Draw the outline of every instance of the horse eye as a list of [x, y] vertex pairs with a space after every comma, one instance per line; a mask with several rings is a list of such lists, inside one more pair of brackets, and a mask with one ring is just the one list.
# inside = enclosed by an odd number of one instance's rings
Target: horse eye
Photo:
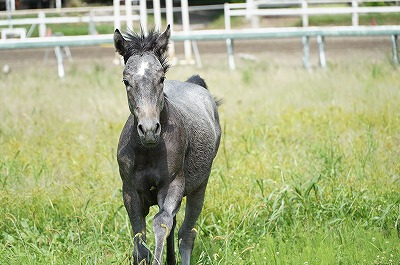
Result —
[[124, 79], [123, 78], [123, 82], [126, 87], [128, 87], [130, 85], [128, 81]]
[[164, 76], [160, 78], [160, 84], [161, 84], [165, 81], [165, 77]]

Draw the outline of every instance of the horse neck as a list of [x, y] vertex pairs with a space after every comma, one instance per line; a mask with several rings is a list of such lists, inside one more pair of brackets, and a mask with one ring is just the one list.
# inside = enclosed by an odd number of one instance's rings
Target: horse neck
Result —
[[162, 127], [166, 125], [167, 124], [170, 117], [171, 113], [173, 110], [173, 106], [169, 101], [166, 95], [164, 93], [164, 105], [162, 110], [160, 114], [160, 123]]
[[162, 127], [167, 128], [166, 127], [169, 123], [180, 124], [184, 127], [184, 124], [182, 124], [182, 115], [179, 109], [175, 106], [173, 102], [170, 101], [166, 95], [164, 95], [164, 107], [161, 112], [160, 115], [160, 123]]

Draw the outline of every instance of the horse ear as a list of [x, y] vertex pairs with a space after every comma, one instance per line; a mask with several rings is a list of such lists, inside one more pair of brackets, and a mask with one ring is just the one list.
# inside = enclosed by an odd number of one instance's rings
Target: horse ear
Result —
[[168, 48], [169, 41], [170, 35], [170, 25], [168, 25], [165, 31], [158, 37], [157, 42], [156, 50], [159, 50], [161, 54], [165, 52]]
[[114, 45], [116, 49], [116, 50], [120, 55], [124, 56], [126, 52], [126, 41], [123, 37], [119, 30], [117, 28], [114, 33]]

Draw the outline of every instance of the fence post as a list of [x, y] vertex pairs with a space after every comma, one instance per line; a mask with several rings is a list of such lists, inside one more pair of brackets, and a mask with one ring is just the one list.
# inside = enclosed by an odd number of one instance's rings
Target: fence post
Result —
[[7, 14], [7, 18], [9, 22], [9, 27], [11, 30], [13, 26], [11, 22], [12, 16], [11, 4], [9, 0], [6, 0], [6, 6]]
[[59, 11], [61, 11], [62, 5], [62, 1], [60, 0], [56, 0], [56, 9]]
[[[11, 11], [15, 11], [16, 9], [15, 0], [5, 0], [6, 2], [6, 6], [9, 5], [10, 10]], [[9, 10], [9, 9], [6, 8], [6, 10]]]
[[251, 21], [251, 24], [253, 28], [259, 28], [260, 21], [259, 16], [255, 15], [254, 14], [254, 10], [258, 9], [258, 6], [256, 9], [256, 5], [253, 0], [247, 0], [246, 5], [246, 19]]
[[144, 32], [146, 32], [147, 28], [147, 7], [146, 0], [140, 0], [140, 21], [141, 27]]
[[[253, 0], [247, 0], [246, 3], [246, 17], [245, 15], [246, 20], [250, 20], [252, 17], [252, 15], [250, 11], [252, 10], [253, 6]], [[224, 3], [227, 4], [229, 3]]]
[[230, 16], [230, 9], [229, 5], [230, 5], [229, 3], [225, 3], [224, 6], [224, 16], [225, 28], [226, 30], [230, 30], [231, 29]]
[[[173, 11], [173, 0], [167, 0], [165, 1], [166, 9], [166, 20], [168, 25], [169, 23], [171, 32], [175, 31], [174, 30], [174, 26]], [[174, 42], [172, 41], [170, 41], [169, 46], [169, 50], [168, 48], [170, 58], [175, 58], [175, 49]]]
[[[183, 31], [186, 33], [190, 32], [189, 12], [188, 9], [188, 0], [181, 0], [182, 16]], [[192, 58], [191, 41], [189, 40], [185, 40], [184, 43], [184, 48], [185, 58], [186, 62], [190, 64]]]
[[161, 11], [160, 6], [160, 0], [153, 0], [154, 17], [155, 27], [156, 28], [158, 28], [158, 30], [161, 30], [162, 28]]
[[309, 26], [308, 13], [308, 5], [307, 0], [301, 0], [302, 14], [302, 25], [303, 27], [307, 27]]
[[353, 11], [352, 16], [352, 26], [358, 26], [359, 24], [358, 7], [358, 0], [352, 0], [352, 7]]
[[121, 30], [120, 12], [120, 2], [119, 0], [115, 0], [113, 1], [114, 13], [114, 31], [115, 29], [119, 29]]
[[47, 29], [46, 31], [45, 14], [43, 11], [41, 11], [38, 13], [39, 25], [39, 37], [45, 37], [46, 35]]
[[94, 10], [90, 10], [89, 28], [89, 35], [96, 35], [97, 33], [95, 25], [94, 16], [95, 18], [95, 12]]
[[125, 0], [125, 8], [126, 26], [127, 30], [133, 30], [132, 15], [132, 0]]

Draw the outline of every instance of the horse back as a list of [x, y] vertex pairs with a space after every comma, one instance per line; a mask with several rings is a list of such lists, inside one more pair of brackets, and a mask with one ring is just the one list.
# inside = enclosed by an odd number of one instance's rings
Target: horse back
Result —
[[212, 132], [218, 135], [220, 128], [219, 129], [218, 104], [208, 90], [205, 82], [199, 75], [195, 75], [190, 77], [187, 82], [173, 81], [166, 81], [164, 89], [167, 99], [177, 110], [187, 130], [192, 133], [197, 133], [195, 132], [191, 132], [191, 130], [197, 130], [201, 129], [206, 132]]

